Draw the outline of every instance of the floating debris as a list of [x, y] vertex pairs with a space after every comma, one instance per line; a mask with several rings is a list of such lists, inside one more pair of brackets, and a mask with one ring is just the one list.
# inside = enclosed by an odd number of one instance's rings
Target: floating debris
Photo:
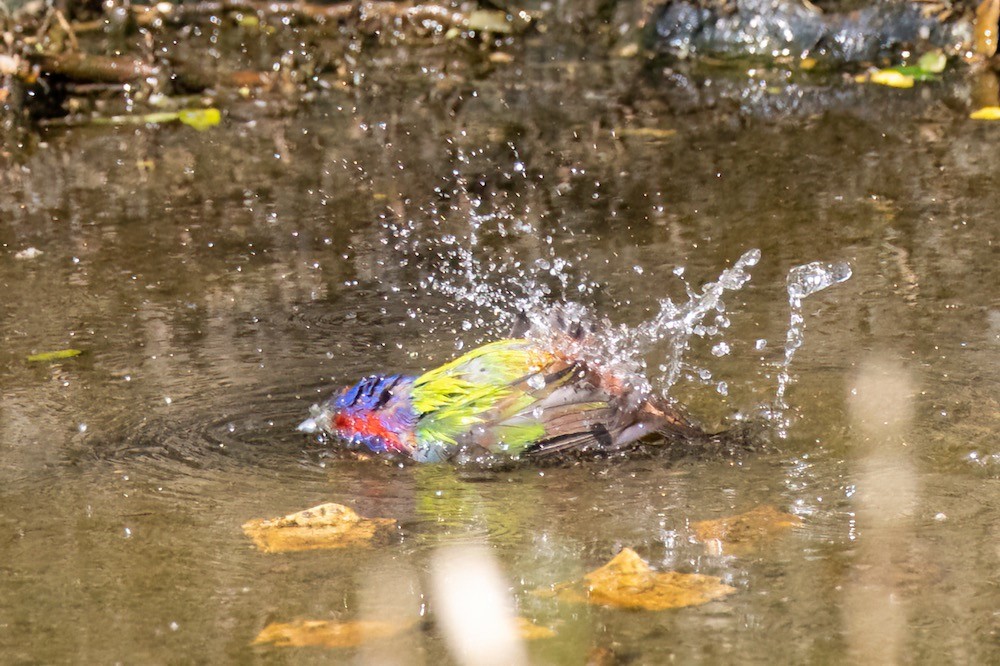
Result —
[[782, 512], [770, 505], [763, 505], [739, 515], [710, 520], [698, 521], [691, 525], [697, 539], [705, 544], [710, 553], [714, 555], [729, 554], [743, 554], [754, 551], [788, 530], [801, 525], [802, 521], [798, 516]]
[[32, 260], [45, 253], [34, 247], [29, 247], [15, 253], [14, 258], [18, 260]]
[[326, 503], [303, 511], [272, 519], [257, 519], [249, 521], [242, 526], [243, 530], [261, 551], [272, 553], [368, 546], [376, 536], [383, 534], [397, 523], [394, 519], [384, 518], [364, 519], [348, 507], [333, 503]]
[[356, 647], [377, 640], [396, 636], [412, 629], [416, 623], [415, 619], [395, 622], [365, 620], [344, 622], [320, 620], [299, 620], [291, 623], [272, 623], [263, 628], [251, 645], [264, 645], [268, 644], [278, 647], [316, 647], [337, 648]]
[[80, 350], [74, 349], [65, 349], [61, 350], [34, 354], [27, 357], [27, 362], [36, 362], [40, 363], [66, 359], [78, 356], [84, 353]]
[[663, 610], [703, 604], [736, 592], [736, 588], [723, 583], [720, 578], [708, 575], [673, 572], [655, 572], [633, 549], [625, 548], [604, 566], [585, 575], [581, 581], [558, 584], [551, 589], [538, 591], [542, 595], [552, 595], [567, 601], [626, 609]]

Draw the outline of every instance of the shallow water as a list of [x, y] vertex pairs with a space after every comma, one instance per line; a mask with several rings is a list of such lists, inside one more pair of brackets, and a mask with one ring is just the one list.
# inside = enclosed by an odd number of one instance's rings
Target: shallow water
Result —
[[[380, 616], [428, 603], [430, 561], [439, 547], [460, 543], [489, 545], [523, 614], [557, 629], [558, 636], [528, 646], [537, 663], [580, 663], [603, 650], [621, 663], [897, 661], [989, 662], [998, 656], [1000, 581], [1000, 335], [997, 126], [969, 121], [958, 106], [962, 82], [910, 92], [835, 89], [828, 112], [773, 114], [748, 94], [745, 107], [704, 98], [680, 106], [661, 70], [628, 61], [580, 61], [536, 38], [509, 65], [457, 82], [417, 70], [366, 93], [330, 93], [291, 114], [238, 104], [221, 126], [201, 135], [186, 127], [51, 129], [21, 149], [8, 145], [0, 175], [0, 335], [0, 653], [6, 663], [314, 662], [347, 659], [433, 664], [448, 657], [434, 626], [356, 652], [251, 647], [254, 636], [267, 622]], [[461, 324], [476, 313], [419, 283], [442, 270], [433, 252], [403, 254], [385, 221], [412, 221], [411, 243], [468, 233], [469, 193], [484, 200], [479, 212], [499, 211], [536, 229], [503, 236], [484, 226], [476, 248], [482, 257], [573, 258], [572, 278], [601, 284], [583, 297], [620, 323], [637, 324], [654, 315], [660, 298], [685, 294], [674, 268], [697, 286], [754, 246], [764, 255], [749, 285], [728, 301], [730, 355], [715, 359], [708, 343], [694, 344], [689, 359], [728, 383], [728, 396], [708, 384], [681, 382], [675, 394], [713, 428], [774, 398], [788, 314], [784, 275], [791, 266], [814, 260], [851, 262], [853, 279], [805, 301], [805, 342], [795, 358], [787, 401], [795, 418], [786, 439], [775, 438], [746, 453], [669, 455], [537, 469], [471, 470], [353, 460], [292, 430], [318, 396], [369, 371], [427, 369], [497, 332]], [[739, 592], [704, 606], [663, 612], [625, 612], [568, 605], [527, 593], [598, 567], [626, 545], [660, 568], [718, 575]], [[372, 551], [264, 555], [253, 550], [239, 528], [249, 518], [279, 515], [329, 501], [402, 522], [397, 539]], [[691, 522], [740, 513], [763, 503], [796, 513], [804, 524], [747, 556], [713, 555], [693, 539]], [[84, 355], [52, 364], [27, 364], [28, 354], [74, 347]], [[671, 137], [614, 136], [639, 125], [675, 129]], [[30, 245], [44, 254], [26, 261], [13, 256]]]

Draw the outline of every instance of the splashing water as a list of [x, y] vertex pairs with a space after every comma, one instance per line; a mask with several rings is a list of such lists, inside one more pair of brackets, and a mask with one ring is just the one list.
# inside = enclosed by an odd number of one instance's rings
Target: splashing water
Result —
[[849, 279], [852, 275], [852, 270], [846, 262], [829, 263], [813, 262], [792, 268], [789, 272], [786, 280], [790, 311], [789, 325], [787, 330], [783, 361], [779, 364], [778, 383], [773, 407], [767, 415], [776, 426], [779, 437], [786, 438], [789, 421], [785, 413], [789, 406], [785, 398], [787, 389], [792, 381], [789, 369], [794, 356], [804, 341], [804, 320], [802, 302], [805, 298]]
[[[522, 315], [528, 320], [528, 337], [580, 359], [598, 371], [610, 374], [645, 396], [657, 392], [669, 401], [672, 388], [682, 379], [714, 384], [718, 394], [729, 395], [729, 385], [707, 368], [698, 367], [688, 358], [693, 339], [712, 339], [711, 357], [727, 356], [733, 348], [722, 336], [730, 324], [727, 314], [726, 294], [740, 291], [751, 279], [750, 270], [760, 262], [761, 251], [750, 248], [715, 279], [696, 289], [686, 280], [683, 266], [674, 268], [671, 274], [684, 283], [687, 300], [659, 299], [657, 315], [638, 325], [617, 324], [598, 316], [575, 299], [588, 299], [604, 287], [588, 277], [583, 267], [587, 254], [566, 258], [558, 255], [552, 235], [540, 234], [529, 210], [519, 211], [470, 192], [464, 176], [456, 169], [456, 189], [447, 197], [451, 203], [442, 211], [432, 207], [426, 220], [391, 221], [387, 226], [396, 238], [395, 249], [409, 259], [416, 258], [428, 269], [417, 282], [421, 290], [438, 292], [463, 309], [470, 307], [476, 313], [461, 322], [461, 330], [479, 336], [479, 342], [507, 335], [509, 327]], [[792, 380], [789, 367], [804, 337], [803, 299], [851, 277], [851, 269], [846, 263], [811, 263], [792, 268], [786, 281], [791, 312], [783, 358], [778, 364], [778, 384], [772, 405], [759, 409], [783, 438], [788, 427], [786, 393]], [[662, 348], [667, 352], [658, 374], [647, 372], [646, 356]], [[575, 323], [594, 333], [580, 342], [568, 341], [564, 331]], [[441, 230], [436, 236], [416, 232], [428, 222]], [[563, 326], [553, 326], [554, 311], [563, 321]], [[467, 157], [459, 155], [459, 161], [468, 164]], [[523, 177], [525, 169], [514, 170]], [[411, 309], [411, 318], [420, 313]], [[458, 349], [464, 345], [459, 335]], [[761, 350], [761, 339], [754, 346]], [[449, 219], [448, 212], [459, 215]]]

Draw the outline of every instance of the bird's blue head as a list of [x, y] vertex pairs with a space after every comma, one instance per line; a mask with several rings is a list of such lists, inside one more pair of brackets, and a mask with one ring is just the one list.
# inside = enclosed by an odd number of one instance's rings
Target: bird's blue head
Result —
[[400, 400], [413, 378], [400, 375], [371, 375], [337, 392], [321, 405], [313, 405], [310, 411], [311, 417], [297, 426], [299, 431], [310, 433], [322, 431], [354, 444], [363, 444], [373, 451], [400, 450], [405, 448], [401, 435], [412, 422], [412, 411], [405, 400]]
[[380, 375], [371, 375], [362, 379], [352, 386], [345, 387], [340, 394], [332, 398], [333, 408], [338, 411], [353, 412], [376, 411], [386, 405], [393, 395], [392, 390], [403, 378], [401, 374], [384, 376]]

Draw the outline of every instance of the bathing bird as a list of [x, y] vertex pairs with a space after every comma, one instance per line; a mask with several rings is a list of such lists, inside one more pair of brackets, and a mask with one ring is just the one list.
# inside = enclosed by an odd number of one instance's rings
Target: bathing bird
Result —
[[516, 330], [511, 337], [480, 346], [439, 367], [419, 375], [372, 374], [340, 390], [320, 405], [312, 405], [311, 416], [297, 427], [301, 432], [327, 434], [354, 448], [365, 447], [376, 453], [407, 456], [418, 462], [440, 462], [457, 456], [488, 454], [518, 458], [538, 458], [568, 453], [622, 451], [647, 438], [660, 444], [709, 437], [670, 402], [635, 386], [614, 364], [584, 360], [596, 344], [594, 327], [554, 314], [551, 334], [541, 341]]

